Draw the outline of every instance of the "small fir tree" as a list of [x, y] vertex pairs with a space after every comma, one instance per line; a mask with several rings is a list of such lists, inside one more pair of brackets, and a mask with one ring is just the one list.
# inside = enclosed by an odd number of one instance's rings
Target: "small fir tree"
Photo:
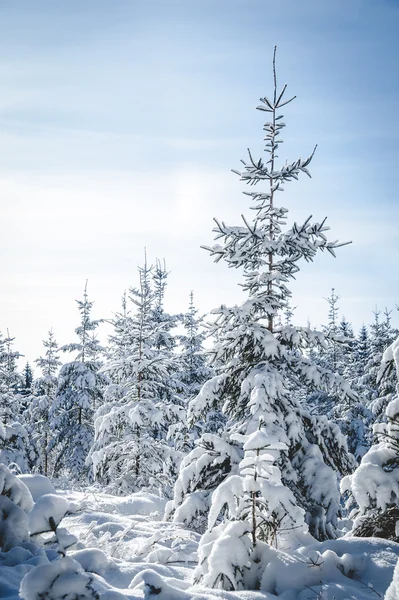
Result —
[[32, 391], [33, 379], [33, 372], [29, 362], [27, 362], [24, 368], [22, 378], [23, 376], [23, 379], [21, 387], [20, 392], [22, 396], [28, 396], [30, 395]]
[[75, 360], [64, 365], [59, 374], [58, 385], [55, 397], [50, 410], [51, 428], [55, 433], [49, 447], [49, 451], [54, 450], [54, 476], [58, 476], [61, 472], [65, 471], [76, 480], [83, 480], [87, 474], [86, 460], [93, 440], [94, 427], [93, 418], [95, 409], [101, 405], [103, 398], [103, 390], [108, 380], [100, 371], [101, 364], [97, 358], [101, 348], [98, 341], [93, 335], [101, 321], [91, 319], [93, 303], [88, 300], [86, 281], [83, 300], [77, 302], [81, 318], [80, 324], [75, 331], [79, 341], [65, 346], [61, 350], [77, 353]]
[[21, 356], [19, 352], [13, 349], [13, 343], [15, 338], [11, 338], [7, 330], [7, 337], [3, 338], [0, 334], [0, 414], [3, 421], [17, 420], [21, 412], [21, 398], [19, 391], [23, 380], [21, 376], [18, 372], [17, 361]]
[[17, 360], [21, 355], [12, 348], [14, 340], [7, 331], [7, 338], [0, 337], [0, 462], [15, 466], [16, 470], [26, 472], [36, 469], [40, 463], [37, 451], [22, 421], [22, 397], [19, 392], [23, 380], [17, 369]]
[[206, 332], [203, 325], [204, 320], [204, 316], [198, 316], [198, 311], [195, 307], [194, 302], [194, 294], [191, 290], [188, 311], [183, 316], [183, 323], [185, 331], [184, 335], [181, 335], [179, 340], [182, 348], [181, 356], [182, 370], [182, 374], [181, 378], [186, 387], [186, 392], [188, 397], [194, 397], [199, 393], [200, 389], [205, 381], [210, 378], [212, 371], [210, 367], [207, 363], [203, 344], [206, 338]]
[[154, 268], [149, 266], [145, 260], [144, 266], [139, 268], [139, 288], [130, 288], [129, 301], [136, 311], [132, 314], [128, 309], [125, 300], [122, 313], [117, 315], [114, 321], [115, 332], [112, 337], [112, 348], [109, 359], [104, 368], [112, 383], [106, 394], [108, 403], [97, 412], [95, 426], [95, 440], [90, 452], [90, 459], [96, 479], [120, 492], [137, 490], [143, 487], [168, 490], [176, 459], [180, 461], [180, 454], [174, 450], [172, 441], [167, 438], [171, 422], [184, 418], [184, 410], [179, 400], [179, 384], [175, 377], [178, 364], [173, 352], [175, 342], [171, 333], [175, 320], [164, 312], [163, 305], [166, 281], [165, 270], [157, 263], [154, 283]]
[[52, 330], [50, 330], [47, 339], [43, 341], [45, 352], [43, 356], [34, 361], [41, 370], [41, 376], [35, 380], [30, 401], [24, 415], [26, 423], [29, 423], [29, 429], [34, 442], [41, 456], [41, 472], [46, 476], [50, 475], [51, 460], [49, 452], [49, 447], [52, 443], [52, 439], [54, 435], [50, 427], [51, 420], [50, 415], [50, 410], [54, 403], [58, 386], [58, 372], [61, 366], [61, 362], [59, 358], [59, 348]]
[[[180, 359], [181, 367], [181, 379], [185, 386], [185, 394], [187, 399], [190, 400], [198, 394], [202, 386], [212, 375], [212, 369], [208, 363], [203, 344], [206, 338], [206, 331], [203, 324], [204, 320], [204, 316], [198, 316], [198, 311], [195, 307], [194, 302], [194, 295], [191, 290], [188, 312], [183, 315], [183, 322], [185, 333], [179, 337], [181, 349]], [[211, 433], [217, 432], [224, 426], [225, 420], [221, 411], [215, 411], [207, 414], [206, 421], [197, 421], [191, 424], [190, 433], [186, 433], [186, 445], [187, 449], [192, 445], [192, 441], [198, 438], [200, 434], [204, 432]]]

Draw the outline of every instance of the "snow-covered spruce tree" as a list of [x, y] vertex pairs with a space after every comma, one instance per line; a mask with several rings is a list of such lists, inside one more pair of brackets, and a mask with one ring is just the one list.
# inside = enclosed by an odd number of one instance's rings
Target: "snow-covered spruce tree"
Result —
[[[388, 405], [385, 412], [387, 422], [373, 425], [376, 442], [364, 456], [359, 466], [353, 474], [344, 478], [341, 483], [342, 492], [348, 494], [347, 506], [352, 512], [351, 516], [355, 519], [352, 535], [363, 537], [378, 536], [399, 542], [399, 537], [397, 525], [399, 518], [399, 384], [397, 383], [395, 396]], [[399, 337], [384, 353], [379, 373], [394, 371], [398, 383], [399, 371]]]
[[162, 486], [164, 493], [170, 493], [170, 479], [176, 461], [181, 455], [173, 448], [173, 440], [168, 440], [168, 431], [172, 421], [184, 418], [184, 410], [179, 400], [178, 384], [175, 378], [178, 367], [177, 360], [173, 353], [174, 341], [170, 331], [174, 324], [172, 318], [162, 311], [165, 277], [158, 277], [154, 290], [153, 269], [145, 261], [144, 266], [139, 268], [139, 288], [131, 288], [129, 299], [136, 312], [130, 312], [124, 302], [123, 313], [117, 315], [114, 321], [115, 331], [111, 339], [112, 350], [104, 369], [112, 382], [106, 394], [107, 404], [97, 411], [95, 423], [95, 440], [90, 452], [89, 461], [92, 465], [95, 479], [119, 492], [137, 490], [144, 487], [158, 489]]
[[325, 299], [328, 303], [329, 307], [328, 314], [328, 325], [322, 328], [327, 340], [327, 349], [321, 354], [328, 365], [329, 369], [335, 372], [339, 372], [340, 364], [339, 365], [340, 351], [340, 347], [339, 342], [340, 334], [338, 322], [339, 316], [338, 317], [339, 309], [338, 302], [340, 298], [335, 292], [335, 288], [331, 288], [331, 295]]
[[371, 412], [367, 407], [367, 402], [358, 397], [358, 378], [353, 374], [357, 367], [355, 363], [355, 351], [356, 342], [351, 324], [343, 317], [339, 320], [338, 296], [333, 288], [330, 296], [325, 300], [329, 303], [328, 324], [322, 328], [326, 339], [326, 347], [321, 347], [310, 352], [310, 356], [317, 364], [342, 376], [350, 386], [357, 398], [347, 395], [342, 397], [339, 393], [333, 393], [320, 389], [310, 394], [306, 401], [312, 414], [326, 415], [328, 419], [337, 424], [346, 437], [349, 450], [359, 461], [370, 445], [370, 424], [372, 417]]
[[35, 380], [27, 409], [25, 411], [24, 418], [32, 438], [41, 456], [41, 468], [40, 472], [47, 476], [50, 472], [50, 468], [51, 460], [49, 454], [49, 448], [50, 440], [53, 434], [50, 428], [50, 410], [54, 402], [58, 385], [58, 374], [61, 364], [59, 357], [59, 352], [58, 345], [51, 329], [47, 339], [43, 341], [45, 351], [44, 356], [35, 360], [35, 362], [41, 370], [42, 375]]
[[[181, 379], [185, 386], [185, 395], [188, 401], [198, 394], [202, 386], [213, 374], [212, 369], [208, 363], [203, 344], [206, 338], [206, 330], [204, 324], [204, 316], [198, 316], [198, 310], [195, 308], [193, 291], [191, 291], [188, 311], [183, 316], [184, 334], [179, 337], [180, 346], [181, 348], [180, 361]], [[220, 410], [208, 413], [206, 421], [197, 421], [191, 424], [190, 432], [187, 432], [187, 448], [192, 448], [192, 442], [196, 439], [204, 432], [212, 433], [217, 431], [224, 427], [225, 420]]]
[[[358, 337], [343, 347], [341, 360], [343, 376], [357, 396], [357, 401], [345, 402], [338, 402], [331, 416], [336, 423], [340, 426], [341, 430], [347, 437], [348, 448], [359, 461], [372, 444], [372, 429], [373, 415], [368, 405], [370, 389], [363, 383], [369, 349], [367, 328], [363, 326], [360, 331]], [[343, 319], [340, 324], [340, 331], [348, 338], [353, 338], [351, 326]]]
[[[291, 490], [282, 483], [280, 469], [275, 465], [279, 460], [282, 451], [286, 452], [289, 448], [283, 443], [271, 437], [262, 427], [262, 420], [260, 420], [260, 428], [248, 436], [244, 436], [244, 459], [239, 463], [238, 473], [230, 476], [220, 484], [214, 494], [208, 521], [208, 529], [201, 541], [198, 566], [193, 579], [209, 587], [220, 587], [230, 590], [257, 588], [265, 565], [262, 561], [262, 550], [265, 550], [265, 544], [277, 545], [278, 536], [283, 530], [291, 546], [312, 540], [308, 533], [304, 517], [305, 511], [297, 506], [296, 500]], [[218, 525], [219, 516], [222, 512], [225, 520]], [[255, 568], [248, 568], [251, 563]]]
[[384, 319], [380, 320], [380, 312], [376, 310], [374, 313], [374, 322], [370, 326], [370, 330], [371, 334], [370, 339], [369, 356], [366, 364], [366, 371], [363, 381], [371, 390], [368, 406], [372, 413], [374, 422], [380, 422], [385, 420], [385, 410], [395, 393], [396, 381], [393, 369], [387, 373], [379, 374], [380, 366], [383, 354], [387, 348], [391, 345], [399, 333], [398, 330], [392, 327], [391, 318], [391, 311], [386, 308], [384, 312]]
[[28, 361], [23, 369], [21, 386], [19, 391], [22, 397], [30, 396], [32, 390], [33, 380], [34, 382], [33, 371]]
[[21, 398], [19, 390], [23, 381], [22, 377], [18, 372], [17, 365], [17, 361], [21, 354], [13, 349], [13, 343], [15, 338], [10, 337], [8, 330], [5, 339], [0, 333], [0, 414], [3, 421], [18, 420], [21, 410]]
[[22, 397], [19, 392], [21, 385], [22, 379], [17, 369], [17, 360], [21, 355], [13, 349], [13, 339], [7, 331], [7, 337], [3, 338], [0, 334], [0, 462], [11, 465], [17, 470], [27, 472], [37, 467], [39, 463], [39, 457], [35, 447], [22, 422], [21, 408], [22, 404]]
[[108, 381], [105, 375], [100, 372], [101, 364], [97, 359], [100, 348], [99, 342], [93, 335], [101, 321], [91, 319], [91, 311], [94, 303], [88, 300], [86, 281], [83, 300], [77, 302], [81, 318], [80, 324], [75, 331], [80, 341], [64, 346], [61, 350], [78, 353], [74, 360], [63, 365], [59, 374], [58, 385], [55, 397], [50, 410], [50, 427], [54, 433], [48, 448], [50, 452], [54, 450], [53, 476], [57, 476], [64, 471], [77, 481], [85, 478], [87, 474], [86, 459], [93, 441], [94, 426], [93, 417], [96, 409], [103, 402], [103, 390]]
[[183, 318], [182, 314], [172, 315], [165, 311], [164, 306], [165, 291], [169, 274], [164, 263], [157, 260], [154, 268], [153, 281], [155, 300], [151, 316], [153, 323], [155, 350], [170, 362], [167, 376], [158, 390], [158, 401], [163, 407], [165, 416], [163, 434], [167, 437], [174, 436], [174, 446], [181, 449], [185, 443], [181, 434], [185, 427], [181, 428], [184, 424], [186, 411], [182, 397], [187, 395], [187, 390], [180, 373], [180, 362], [176, 352], [178, 340], [173, 331]]
[[[289, 228], [285, 227], [288, 209], [276, 206], [276, 197], [286, 183], [305, 173], [312, 157], [277, 167], [277, 156], [283, 124], [279, 109], [289, 103], [285, 98], [286, 85], [278, 94], [275, 67], [273, 60], [274, 90], [272, 99], [263, 98], [259, 109], [271, 115], [271, 121], [265, 124], [267, 161], [255, 161], [251, 154], [239, 173], [240, 179], [252, 186], [264, 181], [267, 185], [266, 190], [246, 192], [251, 200], [256, 215], [250, 223], [244, 216], [242, 225], [229, 227], [223, 222], [216, 221], [217, 243], [208, 249], [216, 261], [225, 260], [229, 266], [242, 269], [244, 280], [241, 284], [248, 297], [241, 305], [230, 307], [223, 306], [213, 311], [216, 317], [214, 327], [216, 342], [211, 352], [217, 375], [204, 384], [198, 396], [190, 404], [190, 419], [200, 419], [215, 407], [221, 407], [229, 420], [222, 436], [204, 435], [194, 450], [184, 459], [169, 512], [170, 517], [191, 520], [218, 495], [219, 486], [229, 477], [233, 477], [239, 470], [238, 463], [244, 456], [244, 446], [258, 427], [271, 446], [277, 443], [283, 445], [273, 467], [279, 470], [282, 483], [291, 493], [294, 502], [305, 511], [305, 519], [313, 536], [323, 539], [335, 536], [335, 528], [340, 509], [338, 477], [353, 470], [353, 457], [348, 454], [345, 440], [338, 428], [324, 417], [313, 416], [296, 401], [296, 392], [300, 387], [326, 390], [352, 397], [350, 388], [341, 377], [314, 363], [306, 354], [313, 345], [325, 345], [324, 335], [309, 328], [290, 325], [275, 326], [277, 315], [284, 310], [291, 297], [287, 284], [298, 273], [300, 260], [312, 261], [319, 251], [329, 251], [333, 256], [340, 243], [327, 241], [325, 221], [312, 223], [310, 216], [301, 226], [295, 223]], [[213, 542], [208, 542], [218, 519], [222, 519], [218, 531], [218, 544], [226, 536], [233, 521], [223, 514], [222, 503], [217, 515], [212, 507], [208, 531], [200, 546], [200, 556], [210, 556]], [[240, 517], [243, 521], [242, 527], [229, 544], [243, 543], [249, 547], [248, 556], [256, 555], [254, 541], [251, 537], [251, 517]], [[206, 578], [208, 568], [204, 563], [199, 565], [197, 572], [198, 582]], [[272, 496], [263, 497], [263, 489], [254, 492], [265, 504], [273, 502]], [[274, 537], [280, 545], [287, 536], [277, 528]], [[281, 509], [289, 516], [290, 507], [281, 505]], [[219, 581], [214, 571], [214, 581]]]
[[339, 374], [343, 376], [357, 396], [356, 400], [345, 398], [336, 397], [336, 401], [329, 416], [334, 422], [338, 424], [342, 432], [346, 437], [349, 450], [356, 458], [359, 461], [368, 449], [371, 443], [370, 428], [373, 418], [371, 412], [359, 391], [358, 379], [355, 375], [359, 368], [355, 361], [360, 358], [356, 349], [357, 343], [354, 337], [352, 325], [343, 317], [339, 323], [337, 333], [340, 340], [337, 345], [337, 356], [336, 369]]
[[[342, 375], [345, 367], [344, 355], [349, 351], [348, 344], [350, 340], [345, 334], [348, 330], [350, 326], [344, 321], [339, 322], [339, 307], [338, 302], [340, 298], [336, 293], [333, 287], [330, 295], [325, 299], [328, 304], [328, 320], [327, 325], [322, 326], [322, 330], [325, 337], [325, 344], [311, 350], [310, 355], [313, 361], [322, 367]], [[307, 397], [307, 402], [312, 413], [321, 415], [325, 415], [335, 420], [337, 406], [341, 404], [340, 398], [336, 394], [327, 392], [324, 390], [318, 390]]]
[[183, 316], [183, 323], [185, 332], [179, 339], [182, 349], [180, 357], [182, 366], [182, 380], [186, 386], [186, 392], [188, 397], [196, 396], [199, 392], [203, 384], [207, 380], [211, 377], [212, 371], [210, 367], [207, 363], [203, 344], [206, 337], [206, 332], [204, 328], [204, 316], [198, 316], [198, 309], [195, 308], [193, 291], [191, 290], [188, 311]]

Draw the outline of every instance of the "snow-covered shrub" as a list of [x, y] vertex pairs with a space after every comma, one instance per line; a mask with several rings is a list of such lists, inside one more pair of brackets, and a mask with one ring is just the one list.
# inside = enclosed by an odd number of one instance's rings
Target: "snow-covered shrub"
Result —
[[67, 549], [77, 542], [77, 538], [59, 525], [64, 517], [68, 514], [76, 510], [76, 506], [68, 501], [60, 495], [52, 494], [45, 494], [39, 498], [33, 507], [29, 515], [29, 529], [31, 535], [45, 534], [51, 531], [54, 535], [45, 540], [45, 544], [56, 548], [60, 554], [65, 555]]
[[34, 534], [51, 531], [55, 531], [59, 524], [66, 514], [75, 510], [75, 507], [63, 497], [55, 494], [44, 494], [37, 500], [30, 513], [29, 518], [29, 525], [31, 534]]
[[0, 549], [6, 551], [25, 542], [29, 539], [28, 518], [28, 514], [32, 508], [33, 502], [31, 495], [28, 489], [4, 464], [0, 464]]
[[24, 600], [70, 600], [99, 600], [100, 596], [93, 576], [89, 573], [85, 572], [78, 562], [69, 557], [62, 557], [46, 565], [40, 565], [28, 573], [22, 580], [20, 590], [20, 597]]
[[34, 445], [32, 445], [31, 440], [26, 428], [19, 422], [10, 420], [7, 424], [0, 423], [0, 462], [9, 465], [17, 465], [20, 471], [24, 473], [29, 472], [37, 467], [40, 461], [38, 453]]
[[[64, 514], [76, 508], [61, 496], [53, 494], [43, 495], [34, 503], [30, 491], [20, 478], [12, 473], [5, 465], [0, 464], [0, 597], [17, 597], [17, 588], [21, 580], [18, 598], [27, 600], [126, 600], [126, 596], [110, 589], [105, 582], [94, 574], [102, 571], [110, 563], [100, 550], [83, 550], [74, 553], [74, 558], [65, 557], [65, 550], [77, 539], [59, 526]], [[39, 546], [36, 533], [49, 531], [54, 533], [53, 538], [40, 540], [45, 543]], [[33, 487], [37, 493], [45, 487], [42, 477]]]

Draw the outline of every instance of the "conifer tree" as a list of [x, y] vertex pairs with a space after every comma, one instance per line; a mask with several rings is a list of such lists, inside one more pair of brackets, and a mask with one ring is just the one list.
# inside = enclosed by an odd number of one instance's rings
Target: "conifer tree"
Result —
[[206, 335], [203, 325], [204, 318], [198, 315], [198, 311], [195, 307], [194, 302], [194, 294], [191, 290], [188, 311], [183, 316], [183, 322], [185, 334], [180, 336], [180, 342], [182, 349], [181, 355], [182, 371], [182, 380], [186, 386], [186, 390], [188, 397], [196, 396], [204, 382], [211, 377], [211, 369], [208, 365], [206, 359], [203, 345]]
[[143, 487], [168, 490], [178, 454], [168, 439], [168, 432], [172, 421], [184, 419], [184, 411], [179, 398], [179, 385], [175, 377], [178, 366], [173, 350], [175, 343], [171, 331], [176, 321], [162, 310], [167, 274], [158, 262], [155, 270], [145, 262], [144, 266], [139, 268], [139, 288], [131, 288], [128, 300], [135, 310], [131, 312], [124, 301], [123, 312], [114, 319], [115, 332], [112, 337], [112, 348], [109, 359], [104, 368], [112, 382], [106, 396], [110, 401], [96, 413], [95, 440], [89, 455], [95, 478], [119, 491], [139, 490]]
[[364, 379], [365, 384], [369, 387], [370, 391], [368, 406], [372, 413], [374, 422], [380, 422], [385, 420], [385, 410], [395, 394], [396, 383], [393, 369], [389, 375], [379, 376], [380, 366], [384, 351], [391, 345], [398, 334], [398, 330], [394, 329], [391, 322], [391, 311], [385, 308], [382, 320], [380, 311], [374, 310], [374, 321], [370, 326], [371, 335], [370, 340], [369, 356], [366, 365], [366, 373]]
[[17, 369], [17, 360], [22, 355], [17, 351], [13, 350], [13, 343], [15, 338], [11, 338], [7, 330], [7, 338], [0, 337], [0, 413], [3, 420], [17, 420], [21, 410], [21, 398], [19, 392], [22, 382], [22, 378]]
[[25, 420], [29, 427], [30, 433], [37, 448], [41, 456], [41, 472], [46, 476], [50, 474], [50, 464], [49, 447], [52, 437], [55, 432], [52, 432], [50, 426], [50, 410], [55, 400], [58, 383], [58, 374], [61, 364], [59, 357], [59, 348], [52, 330], [48, 331], [48, 338], [43, 343], [45, 350], [44, 356], [40, 357], [34, 361], [41, 370], [41, 376], [37, 378], [34, 382], [32, 393], [29, 404], [24, 414]]
[[84, 478], [88, 472], [85, 464], [93, 439], [94, 426], [93, 419], [95, 409], [102, 404], [103, 390], [108, 380], [100, 371], [101, 364], [97, 358], [101, 347], [98, 341], [93, 335], [101, 321], [91, 319], [91, 311], [94, 303], [88, 300], [87, 281], [82, 301], [77, 301], [81, 319], [80, 324], [75, 330], [79, 341], [65, 346], [61, 350], [77, 353], [74, 360], [63, 365], [59, 374], [58, 385], [55, 397], [50, 410], [51, 427], [55, 434], [49, 446], [49, 451], [54, 450], [54, 476], [58, 476], [62, 471], [66, 471], [76, 480]]
[[23, 373], [23, 379], [21, 387], [20, 392], [22, 396], [28, 396], [30, 395], [32, 391], [33, 379], [33, 372], [29, 362], [27, 362], [24, 368]]
[[7, 331], [7, 337], [3, 338], [0, 334], [0, 462], [10, 465], [23, 472], [27, 472], [37, 467], [39, 463], [39, 458], [35, 448], [32, 444], [27, 431], [23, 424], [21, 411], [22, 403], [22, 397], [19, 392], [23, 380], [17, 369], [17, 360], [21, 355], [12, 348], [14, 340]]
[[354, 340], [342, 348], [341, 369], [343, 376], [357, 395], [357, 401], [343, 402], [338, 402], [331, 416], [339, 425], [341, 430], [347, 437], [348, 448], [359, 461], [370, 446], [372, 440], [371, 429], [373, 418], [372, 412], [368, 407], [368, 401], [370, 390], [364, 383], [367, 359], [369, 352], [369, 344], [367, 328], [363, 325], [357, 338], [353, 338], [352, 327], [343, 319], [340, 324], [340, 329], [346, 337]]
[[[347, 505], [351, 512], [350, 516], [355, 519], [352, 535], [363, 537], [376, 536], [399, 541], [397, 525], [399, 516], [399, 384], [397, 383], [395, 395], [386, 408], [385, 413], [386, 423], [378, 423], [374, 425], [375, 443], [363, 457], [361, 463], [353, 474], [346, 477], [342, 480], [341, 486], [342, 492], [348, 494]], [[399, 378], [399, 337], [384, 353], [380, 368], [380, 377], [384, 374], [393, 374], [397, 382]]]
[[[193, 290], [190, 295], [188, 312], [183, 315], [183, 322], [185, 333], [180, 336], [180, 340], [181, 352], [180, 357], [181, 367], [181, 379], [185, 386], [185, 396], [189, 400], [196, 396], [199, 392], [202, 386], [212, 375], [212, 369], [208, 363], [203, 345], [206, 335], [206, 331], [203, 324], [204, 316], [198, 316], [198, 311], [195, 307]], [[207, 413], [206, 421], [198, 421], [192, 423], [190, 434], [186, 433], [186, 440], [190, 437], [191, 442], [186, 444], [187, 449], [192, 445], [191, 441], [197, 438], [202, 432], [212, 433], [218, 431], [224, 424], [225, 420], [220, 410]]]
[[324, 331], [327, 341], [327, 350], [323, 353], [323, 357], [327, 364], [329, 369], [330, 369], [334, 372], [338, 372], [339, 362], [339, 343], [336, 338], [339, 338], [339, 333], [338, 315], [339, 311], [338, 302], [340, 298], [335, 292], [335, 288], [332, 288], [330, 297], [325, 298], [329, 305], [328, 318], [328, 323], [327, 327], [324, 327]]
[[[284, 125], [278, 110], [291, 101], [285, 99], [286, 85], [278, 93], [274, 58], [273, 62], [274, 90], [272, 98], [263, 97], [259, 109], [272, 117], [264, 126], [267, 160], [255, 160], [251, 153], [238, 173], [240, 180], [252, 186], [264, 181], [267, 189], [247, 192], [256, 216], [250, 221], [244, 218], [241, 226], [230, 226], [216, 220], [216, 244], [208, 249], [217, 262], [223, 259], [229, 266], [243, 270], [242, 288], [248, 297], [240, 306], [223, 306], [213, 311], [216, 343], [210, 352], [216, 368], [216, 375], [205, 383], [196, 399], [190, 405], [191, 419], [199, 419], [215, 407], [222, 408], [228, 422], [222, 436], [214, 436], [220, 443], [231, 447], [230, 460], [223, 460], [216, 447], [219, 443], [205, 436], [183, 463], [169, 515], [176, 515], [184, 506], [186, 519], [198, 508], [198, 493], [202, 502], [211, 506], [208, 531], [201, 541], [199, 552], [212, 555], [212, 546], [244, 544], [247, 550], [246, 568], [257, 570], [259, 540], [256, 532], [263, 529], [256, 524], [255, 540], [251, 534], [253, 527], [250, 514], [224, 516], [220, 501], [215, 508], [218, 491], [236, 463], [233, 454], [244, 458], [246, 444], [250, 444], [251, 436], [257, 429], [265, 441], [261, 449], [274, 448], [277, 443], [281, 451], [273, 459], [275, 483], [279, 481], [291, 492], [290, 501], [302, 509], [311, 534], [320, 539], [333, 537], [340, 509], [337, 476], [350, 472], [354, 464], [339, 429], [325, 418], [312, 416], [296, 401], [294, 391], [299, 387], [325, 390], [350, 397], [353, 392], [340, 376], [314, 363], [308, 356], [309, 348], [325, 345], [325, 336], [308, 328], [290, 325], [276, 326], [278, 314], [284, 312], [291, 297], [288, 283], [298, 273], [300, 260], [312, 261], [320, 250], [334, 255], [341, 243], [327, 240], [325, 220], [313, 223], [310, 216], [303, 224], [285, 228], [288, 210], [277, 205], [277, 196], [285, 184], [307, 172], [314, 152], [306, 159], [277, 166], [277, 154], [281, 142], [280, 135]], [[256, 515], [259, 502], [271, 507], [274, 490], [254, 487]], [[213, 568], [212, 585], [222, 585], [232, 590], [241, 585], [230, 580], [226, 585]], [[204, 582], [211, 564], [202, 562], [197, 569], [197, 581]], [[285, 513], [289, 522], [291, 509], [280, 497], [278, 515]], [[280, 545], [285, 537], [285, 532], [277, 530], [274, 535]], [[230, 529], [238, 519], [243, 524], [233, 533]], [[217, 519], [222, 519], [216, 534], [212, 536]], [[241, 503], [240, 493], [234, 502]]]
[[[340, 298], [336, 293], [333, 287], [330, 295], [325, 299], [329, 305], [328, 314], [328, 321], [327, 325], [321, 328], [325, 337], [325, 344], [314, 350], [311, 350], [311, 358], [319, 365], [342, 376], [347, 366], [347, 359], [350, 355], [351, 347], [353, 340], [353, 333], [351, 325], [343, 318], [339, 322], [339, 309], [338, 302]], [[340, 416], [342, 412], [346, 407], [341, 398], [336, 394], [328, 393], [322, 390], [319, 390], [311, 395], [306, 401], [312, 413], [325, 415], [335, 421], [340, 420]]]

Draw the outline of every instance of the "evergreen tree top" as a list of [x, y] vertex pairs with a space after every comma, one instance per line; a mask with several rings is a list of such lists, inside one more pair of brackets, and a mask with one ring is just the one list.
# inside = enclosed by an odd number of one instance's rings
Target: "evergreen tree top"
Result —
[[71, 352], [79, 352], [74, 360], [84, 362], [87, 360], [96, 360], [98, 354], [104, 351], [94, 333], [98, 327], [102, 320], [91, 320], [91, 312], [94, 302], [88, 300], [87, 287], [87, 280], [86, 282], [83, 296], [83, 300], [76, 300], [81, 318], [80, 324], [75, 330], [80, 342], [64, 345], [60, 350]]
[[17, 367], [17, 360], [24, 355], [22, 355], [13, 349], [13, 345], [15, 338], [11, 337], [7, 329], [7, 337], [3, 338], [0, 332], [0, 392], [9, 392], [13, 390], [16, 391], [20, 386], [22, 382], [22, 377], [19, 375]]
[[45, 352], [44, 357], [40, 357], [34, 361], [40, 368], [44, 377], [51, 377], [55, 375], [62, 363], [59, 358], [59, 349], [54, 334], [51, 329], [48, 333], [48, 338], [45, 340], [43, 340], [43, 344], [46, 351]]
[[250, 220], [242, 216], [243, 224], [239, 226], [228, 226], [222, 221], [215, 220], [216, 226], [213, 230], [219, 243], [209, 247], [204, 246], [215, 258], [216, 262], [222, 259], [231, 267], [243, 269], [244, 282], [239, 285], [250, 294], [245, 309], [258, 318], [267, 318], [269, 330], [273, 331], [273, 321], [279, 312], [285, 309], [292, 292], [286, 287], [289, 280], [294, 278], [300, 268], [298, 264], [301, 260], [312, 261], [319, 251], [328, 251], [335, 257], [335, 250], [346, 244], [327, 240], [326, 233], [329, 229], [325, 223], [326, 219], [320, 222], [313, 222], [311, 216], [301, 224], [294, 223], [292, 227], [285, 228], [288, 210], [276, 205], [276, 192], [283, 192], [283, 184], [298, 178], [301, 173], [309, 174], [308, 167], [314, 155], [315, 148], [308, 158], [277, 165], [279, 147], [282, 142], [280, 135], [285, 125], [279, 110], [290, 103], [294, 98], [285, 99], [287, 85], [278, 92], [275, 64], [276, 51], [274, 52], [273, 63], [274, 90], [272, 99], [265, 97], [261, 99], [262, 104], [256, 109], [269, 113], [272, 119], [264, 124], [267, 160], [260, 159], [256, 161], [249, 150], [249, 160], [242, 160], [243, 168], [234, 172], [238, 174], [241, 181], [251, 186], [266, 182], [267, 186], [263, 191], [244, 192], [251, 200], [255, 216]]

